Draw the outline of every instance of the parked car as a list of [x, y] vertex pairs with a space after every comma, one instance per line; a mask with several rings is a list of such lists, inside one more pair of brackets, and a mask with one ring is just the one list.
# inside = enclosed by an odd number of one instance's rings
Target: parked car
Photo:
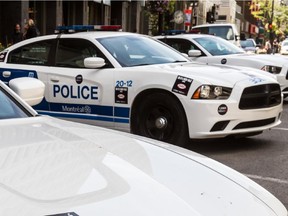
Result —
[[243, 48], [245, 52], [250, 53], [257, 53], [257, 51], [259, 48], [256, 43], [254, 39], [252, 38], [248, 38], [244, 40], [240, 40], [240, 44], [242, 48]]
[[[211, 159], [193, 152], [168, 144], [122, 132], [107, 129], [39, 115], [13, 91], [0, 81], [0, 153], [1, 157], [0, 164], [0, 215], [7, 216], [19, 215], [24, 216], [80, 216], [103, 215], [122, 215], [129, 216], [142, 215], [157, 216], [161, 215], [170, 216], [206, 216], [210, 215], [219, 216], [227, 215], [244, 216], [287, 216], [287, 210], [279, 200], [266, 190], [245, 176]], [[40, 101], [43, 93], [44, 87], [39, 80], [31, 78], [19, 78], [11, 80], [11, 87], [33, 104]]]
[[285, 40], [281, 42], [280, 50], [280, 54], [284, 55], [288, 55], [288, 40]]
[[192, 60], [198, 62], [202, 62], [209, 65], [213, 64], [230, 65], [254, 68], [268, 72], [272, 74], [276, 75], [278, 82], [280, 83], [281, 89], [286, 98], [288, 95], [288, 65], [287, 58], [279, 56], [273, 55], [263, 54], [259, 55], [255, 54], [248, 54], [242, 49], [227, 41], [219, 37], [211, 35], [199, 34], [178, 34], [176, 35], [167, 35], [157, 36], [154, 37], [169, 45], [181, 52], [189, 55]]
[[280, 116], [282, 109], [282, 100], [280, 87], [276, 80], [248, 68], [242, 69], [220, 66], [208, 66], [202, 63], [195, 63], [170, 47], [146, 35], [115, 31], [107, 32], [83, 32], [71, 34], [57, 34], [38, 37], [15, 44], [0, 53], [0, 79], [7, 83], [12, 79], [18, 77], [36, 77], [45, 83], [45, 97], [41, 104], [33, 107], [40, 113], [67, 119], [126, 131], [179, 145], [188, 142], [188, 138], [204, 139], [231, 136], [245, 136], [258, 134], [281, 123]]

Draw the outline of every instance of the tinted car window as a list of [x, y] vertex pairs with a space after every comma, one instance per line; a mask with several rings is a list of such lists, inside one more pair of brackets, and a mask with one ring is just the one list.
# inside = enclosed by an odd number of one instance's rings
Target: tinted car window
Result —
[[88, 57], [100, 57], [104, 58], [107, 63], [108, 61], [104, 56], [93, 43], [89, 41], [84, 39], [63, 38], [59, 40], [59, 41], [56, 58], [56, 66], [61, 67], [81, 68], [85, 68], [84, 65], [84, 59]]
[[194, 44], [191, 41], [183, 39], [179, 39], [163, 38], [164, 39], [160, 39], [160, 40], [169, 45], [175, 49], [182, 53], [184, 53], [188, 54], [188, 51], [191, 50], [197, 50], [201, 51], [201, 55], [204, 56], [206, 55]]
[[42, 41], [34, 43], [29, 44], [12, 51], [9, 55], [7, 62], [8, 63], [18, 64], [37, 65], [42, 65], [44, 66], [49, 65], [49, 54], [52, 47], [53, 41], [54, 40], [45, 40], [47, 41]]
[[0, 87], [0, 119], [17, 118], [29, 117], [28, 116], [28, 114], [18, 106], [16, 102]]

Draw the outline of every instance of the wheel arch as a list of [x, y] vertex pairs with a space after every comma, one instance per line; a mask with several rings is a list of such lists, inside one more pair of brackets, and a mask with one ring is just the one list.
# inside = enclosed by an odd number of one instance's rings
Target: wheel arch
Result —
[[154, 88], [152, 89], [148, 89], [144, 90], [137, 95], [134, 100], [131, 106], [130, 119], [130, 130], [133, 134], [133, 128], [136, 123], [135, 121], [135, 117], [137, 108], [145, 98], [146, 97], [151, 94], [158, 93], [163, 93], [168, 95], [172, 97], [181, 107], [183, 112], [184, 112], [185, 116], [186, 123], [187, 127], [187, 131], [189, 131], [189, 126], [187, 118], [187, 115], [182, 103], [180, 101], [178, 97], [174, 94], [171, 92], [167, 90], [158, 88]]

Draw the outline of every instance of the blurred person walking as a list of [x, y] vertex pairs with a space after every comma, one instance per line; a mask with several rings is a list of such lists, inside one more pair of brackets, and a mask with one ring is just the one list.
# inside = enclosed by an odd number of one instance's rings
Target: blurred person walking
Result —
[[33, 38], [38, 36], [39, 35], [38, 30], [35, 24], [33, 19], [29, 19], [25, 26], [26, 32], [24, 34], [24, 38], [27, 39]]
[[12, 36], [12, 39], [11, 44], [15, 44], [23, 40], [23, 33], [21, 31], [21, 27], [19, 23], [16, 23], [14, 29]]

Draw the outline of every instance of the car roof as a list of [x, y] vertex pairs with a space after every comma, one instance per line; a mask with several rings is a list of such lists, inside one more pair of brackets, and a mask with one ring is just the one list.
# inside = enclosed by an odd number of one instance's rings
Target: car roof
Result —
[[202, 27], [206, 27], [221, 26], [235, 26], [235, 24], [227, 23], [214, 23], [212, 24], [204, 24], [193, 26], [192, 29], [195, 28]]
[[66, 33], [52, 34], [40, 36], [24, 40], [9, 47], [6, 49], [16, 48], [24, 45], [28, 43], [41, 41], [45, 40], [54, 39], [58, 37], [63, 38], [88, 38], [92, 39], [106, 37], [113, 36], [136, 35], [140, 35], [140, 34], [128, 32], [116, 31], [89, 31], [87, 32]]
[[115, 31], [90, 31], [86, 32], [80, 32], [69, 34], [61, 34], [61, 38], [62, 36], [69, 37], [84, 37], [82, 36], [88, 37], [99, 38], [104, 37], [115, 36], [132, 35], [137, 35], [139, 34], [129, 32]]
[[66, 33], [52, 34], [48, 35], [40, 36], [33, 38], [29, 39], [19, 42], [20, 43], [27, 43], [28, 40], [31, 41], [38, 41], [42, 40], [51, 39], [58, 37], [73, 38], [79, 38], [86, 37], [84, 38], [90, 37], [97, 38], [113, 36], [133, 35], [140, 35], [136, 33], [117, 31], [87, 31], [89, 32], [84, 32]]
[[218, 38], [217, 36], [206, 34], [198, 34], [186, 33], [188, 34], [184, 34], [168, 35], [155, 36], [155, 38], [166, 38], [164, 37], [171, 38], [185, 38], [189, 39], [194, 38], [192, 39], [197, 38], [198, 38], [202, 37], [200, 38], [206, 37], [213, 38], [217, 37]]

